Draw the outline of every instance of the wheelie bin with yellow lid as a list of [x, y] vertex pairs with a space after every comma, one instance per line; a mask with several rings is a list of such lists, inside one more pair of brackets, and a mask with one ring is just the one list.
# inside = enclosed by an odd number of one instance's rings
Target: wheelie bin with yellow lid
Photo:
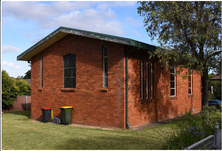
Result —
[[61, 123], [64, 124], [69, 125], [67, 124], [72, 124], [72, 113], [73, 107], [71, 106], [62, 106], [61, 108], [60, 106], [61, 114]]

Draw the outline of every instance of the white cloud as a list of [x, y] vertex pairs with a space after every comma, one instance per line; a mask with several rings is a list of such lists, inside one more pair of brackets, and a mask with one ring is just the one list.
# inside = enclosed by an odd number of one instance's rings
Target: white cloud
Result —
[[10, 68], [17, 69], [23, 68], [21, 67], [23, 66], [16, 65], [12, 62], [8, 62], [4, 61], [2, 62], [2, 66], [6, 66]]
[[42, 33], [36, 32], [38, 33], [32, 32], [34, 33], [26, 33], [22, 36], [29, 38], [31, 38], [31, 42], [30, 40], [31, 43], [36, 43], [44, 37], [46, 35], [42, 35]]
[[[49, 2], [51, 3], [43, 2], [32, 2], [22, 1], [14, 2], [7, 1], [9, 2], [3, 2], [3, 6], [2, 13], [3, 17], [12, 17], [21, 20], [25, 21], [30, 20], [38, 22], [38, 30], [53, 28], [58, 28], [59, 26], [63, 26], [80, 29], [87, 30], [109, 34], [116, 35], [121, 35], [124, 33], [122, 28], [123, 24], [116, 19], [115, 13], [110, 9], [111, 7], [126, 6], [130, 6], [135, 5], [136, 2], [79, 2], [81, 1], [75, 2], [62, 1], [56, 2]], [[93, 9], [92, 6], [97, 5], [99, 6], [101, 3], [104, 5], [106, 9]], [[25, 36], [30, 36], [29, 34]]]
[[75, 11], [79, 9], [83, 9], [91, 7], [90, 6], [90, 2], [69, 2], [65, 1], [57, 2], [46, 3], [38, 2], [16, 1], [11, 2], [9, 1], [5, 2], [3, 2], [2, 7], [3, 7], [2, 12], [3, 17], [7, 17], [8, 16], [23, 20], [39, 20], [57, 16], [62, 13], [68, 12], [71, 11]]
[[111, 6], [114, 7], [120, 6], [123, 7], [129, 6], [133, 6], [138, 2], [134, 1], [116, 1], [112, 2]]
[[18, 52], [23, 51], [21, 49], [14, 46], [8, 45], [3, 45], [2, 48], [2, 53], [14, 52]]
[[126, 20], [130, 25], [137, 26], [141, 26], [142, 24], [142, 22], [137, 20], [135, 20], [131, 17], [127, 17]]
[[88, 30], [92, 31], [105, 33], [110, 34], [119, 35], [123, 34], [122, 27], [122, 23], [111, 19], [115, 18], [114, 17], [114, 13], [113, 11], [109, 9], [108, 11], [99, 11], [92, 9], [87, 9], [81, 12], [79, 11], [71, 12], [67, 14], [63, 14], [47, 22], [43, 22], [40, 24], [40, 28], [49, 28], [58, 25], [67, 27], [71, 27], [79, 29]]
[[115, 1], [111, 2], [103, 2], [96, 7], [99, 9], [106, 9], [112, 7], [119, 7], [134, 6], [136, 3], [136, 1]]

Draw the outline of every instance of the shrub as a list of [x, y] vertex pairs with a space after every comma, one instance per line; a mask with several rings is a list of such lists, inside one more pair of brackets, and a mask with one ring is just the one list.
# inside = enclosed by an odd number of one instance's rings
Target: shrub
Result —
[[174, 127], [173, 130], [173, 134], [169, 137], [167, 138], [166, 143], [165, 149], [183, 149], [193, 144], [210, 135], [213, 135], [214, 133], [215, 122], [217, 122], [219, 123], [219, 127], [221, 130], [221, 118], [216, 116], [212, 116], [209, 115], [210, 112], [213, 115], [214, 115], [215, 111], [217, 111], [215, 107], [204, 107], [199, 116], [197, 117], [192, 117], [190, 112], [185, 115], [186, 116], [186, 120], [181, 122], [178, 122], [175, 129]]
[[22, 78], [25, 79], [31, 79], [31, 69], [26, 72], [24, 77]]
[[203, 112], [216, 113], [217, 111], [217, 110], [215, 106], [203, 106], [203, 108], [201, 112]]
[[19, 91], [18, 95], [21, 95], [19, 96], [24, 95], [31, 95], [31, 88], [28, 82], [24, 80], [17, 78], [15, 79], [16, 85], [17, 86], [19, 87]]
[[2, 73], [2, 108], [5, 109], [10, 109], [14, 103], [15, 99], [16, 100], [18, 95], [30, 95], [31, 93], [31, 88], [27, 81], [23, 80], [21, 80], [18, 78], [14, 79], [10, 77], [9, 76], [7, 72], [3, 70]]
[[4, 109], [8, 109], [13, 105], [15, 100], [16, 100], [19, 90], [19, 89], [16, 85], [15, 80], [10, 77], [9, 76], [7, 72], [3, 70], [2, 71], [2, 108]]

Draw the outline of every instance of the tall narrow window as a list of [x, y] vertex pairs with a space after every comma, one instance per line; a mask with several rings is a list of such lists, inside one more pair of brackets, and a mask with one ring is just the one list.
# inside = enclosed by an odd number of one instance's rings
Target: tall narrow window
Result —
[[171, 97], [176, 96], [176, 79], [175, 72], [176, 74], [175, 68], [174, 66], [171, 70], [170, 68], [170, 95]]
[[153, 98], [153, 67], [152, 66], [153, 66], [151, 62], [151, 98], [152, 100]]
[[191, 95], [192, 95], [192, 69], [188, 74], [188, 94]]
[[74, 54], [68, 54], [63, 57], [64, 61], [64, 88], [76, 88], [76, 55]]
[[146, 60], [146, 99], [148, 99], [148, 62]]
[[140, 78], [142, 79], [140, 79], [141, 91], [141, 101], [143, 98], [143, 61], [141, 59], [141, 71], [140, 69], [141, 73], [139, 74], [141, 74]]
[[41, 54], [40, 59], [40, 88], [44, 87], [43, 86], [43, 56]]
[[107, 53], [107, 47], [103, 47], [103, 88], [108, 88], [108, 61], [107, 58], [108, 60]]

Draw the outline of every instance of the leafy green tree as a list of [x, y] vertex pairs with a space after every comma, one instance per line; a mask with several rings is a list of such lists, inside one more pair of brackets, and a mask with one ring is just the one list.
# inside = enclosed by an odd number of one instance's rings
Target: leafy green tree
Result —
[[176, 66], [180, 67], [181, 70], [184, 66], [190, 70], [194, 68], [201, 72], [203, 88], [202, 103], [203, 106], [208, 105], [208, 71], [211, 67], [215, 67], [215, 60], [220, 60], [221, 48], [221, 2], [199, 1], [176, 1], [172, 2], [160, 1], [143, 1], [139, 2], [140, 6], [136, 9], [140, 15], [144, 17], [144, 23], [149, 36], [153, 39], [156, 37], [160, 46], [155, 52], [151, 53], [151, 57], [156, 56], [159, 58], [160, 62], [168, 68], [170, 64]]
[[216, 76], [214, 73], [212, 73], [208, 74], [209, 83], [210, 81], [210, 79]]
[[19, 76], [16, 78], [23, 79], [23, 76]]
[[222, 61], [221, 63], [221, 58], [220, 56], [219, 61], [217, 61], [216, 66], [214, 72], [217, 74], [221, 75], [222, 71], [220, 70], [222, 69], [221, 66]]
[[15, 80], [10, 77], [9, 76], [7, 72], [3, 70], [2, 71], [2, 105], [3, 109], [9, 109], [14, 103], [14, 102], [16, 99], [19, 92], [19, 88], [16, 85]]
[[19, 87], [19, 91], [18, 95], [21, 95], [19, 96], [24, 95], [31, 95], [31, 88], [28, 82], [24, 80], [17, 78], [16, 77], [15, 82], [17, 87]]
[[22, 78], [25, 79], [31, 79], [31, 69], [26, 72], [24, 77]]

